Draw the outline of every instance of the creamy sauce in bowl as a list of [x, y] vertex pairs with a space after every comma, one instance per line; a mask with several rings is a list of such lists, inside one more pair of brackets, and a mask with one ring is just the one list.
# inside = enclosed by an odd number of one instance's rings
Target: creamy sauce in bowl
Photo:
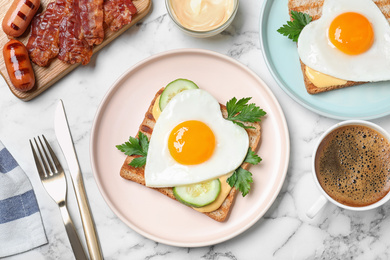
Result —
[[234, 10], [234, 6], [235, 2], [234, 0], [169, 0], [172, 12], [179, 23], [184, 27], [191, 30], [198, 31], [209, 31], [217, 28], [224, 24], [228, 20], [232, 14]]

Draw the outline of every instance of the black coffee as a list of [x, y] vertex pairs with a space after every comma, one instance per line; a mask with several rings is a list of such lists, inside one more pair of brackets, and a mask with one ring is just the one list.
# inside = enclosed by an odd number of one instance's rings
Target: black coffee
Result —
[[390, 191], [390, 145], [387, 139], [377, 131], [367, 127], [359, 125], [347, 125], [339, 128], [331, 132], [320, 144], [315, 157], [315, 170], [320, 184], [329, 196], [335, 200], [347, 206], [360, 207], [372, 204], [382, 199]]

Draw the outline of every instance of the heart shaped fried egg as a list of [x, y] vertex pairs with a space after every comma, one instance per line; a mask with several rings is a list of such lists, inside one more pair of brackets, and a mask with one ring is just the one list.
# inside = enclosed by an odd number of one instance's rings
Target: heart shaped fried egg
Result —
[[197, 183], [217, 178], [233, 171], [241, 165], [248, 151], [249, 141], [247, 132], [241, 127], [223, 118], [218, 101], [206, 91], [199, 89], [184, 90], [172, 98], [159, 117], [156, 123], [150, 140], [145, 169], [145, 182], [148, 187], [171, 187]]
[[298, 40], [298, 49], [299, 57], [305, 65], [321, 73], [345, 80], [354, 81], [381, 81], [390, 80], [390, 25], [386, 18], [376, 4], [371, 0], [325, 0], [322, 11], [322, 15], [319, 19], [308, 24], [302, 31]]

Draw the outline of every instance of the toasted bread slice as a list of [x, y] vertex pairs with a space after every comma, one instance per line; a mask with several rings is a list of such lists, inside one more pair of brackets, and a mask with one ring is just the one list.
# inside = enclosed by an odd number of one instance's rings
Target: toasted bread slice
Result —
[[[291, 15], [291, 11], [295, 11], [305, 13], [309, 15], [313, 18], [313, 21], [319, 19], [322, 14], [322, 7], [325, 0], [288, 0], [288, 7], [291, 21], [292, 20]], [[348, 81], [345, 84], [326, 87], [317, 87], [310, 81], [306, 75], [305, 70], [305, 65], [300, 60], [302, 72], [306, 89], [309, 94], [315, 94], [332, 90], [344, 88], [346, 87], [358, 85], [366, 83], [367, 82], [362, 82]], [[385, 16], [390, 23], [390, 0], [373, 0]]]
[[[127, 156], [122, 167], [120, 171], [120, 176], [126, 179], [133, 181], [142, 185], [145, 185], [144, 171], [144, 167], [136, 168], [129, 165], [132, 160], [138, 156]], [[234, 188], [232, 188], [226, 199], [218, 209], [212, 212], [202, 213], [217, 221], [221, 222], [225, 220], [227, 217], [235, 197], [237, 190]], [[150, 140], [156, 120], [154, 118], [152, 112], [153, 107], [157, 97], [162, 93], [163, 89], [162, 87], [156, 94], [150, 105], [148, 110], [146, 113], [143, 121], [139, 128], [139, 131], [146, 135]], [[246, 123], [246, 125], [255, 127], [252, 129], [246, 129], [249, 137], [249, 145], [255, 152], [259, 145], [261, 132], [260, 131], [260, 123]], [[160, 192], [175, 200], [176, 200], [173, 194], [172, 188], [150, 188]], [[226, 119], [227, 115], [226, 107], [221, 104], [221, 110], [222, 114]], [[250, 164], [244, 163], [240, 166], [245, 169], [249, 168]]]

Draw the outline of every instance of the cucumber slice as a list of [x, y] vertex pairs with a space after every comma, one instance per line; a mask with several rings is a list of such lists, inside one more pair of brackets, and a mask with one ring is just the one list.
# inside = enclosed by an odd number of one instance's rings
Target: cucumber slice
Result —
[[213, 180], [201, 183], [182, 186], [178, 186], [173, 188], [173, 193], [176, 199], [182, 203], [197, 208], [205, 206], [215, 201], [219, 194], [221, 189], [221, 184], [219, 179]]
[[176, 79], [168, 84], [165, 88], [160, 97], [159, 106], [160, 106], [160, 110], [163, 111], [163, 110], [172, 98], [177, 94], [185, 90], [192, 89], [198, 89], [199, 87], [193, 82], [189, 80], [185, 79]]

